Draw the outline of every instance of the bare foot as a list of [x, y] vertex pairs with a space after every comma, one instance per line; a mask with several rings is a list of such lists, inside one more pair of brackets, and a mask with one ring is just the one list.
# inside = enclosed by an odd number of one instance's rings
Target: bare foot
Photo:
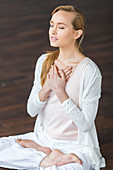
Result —
[[18, 143], [25, 148], [33, 148], [37, 150], [37, 151], [41, 151], [46, 154], [48, 155], [53, 151], [51, 149], [47, 147], [43, 147], [38, 144], [35, 142], [31, 140], [26, 139], [22, 140], [24, 139], [16, 139], [17, 144]]
[[78, 156], [72, 153], [66, 154], [65, 154], [60, 151], [56, 149], [49, 154], [49, 155], [44, 158], [40, 164], [41, 167], [46, 167], [44, 168], [49, 167], [54, 165], [59, 166], [69, 163], [77, 163], [82, 164], [82, 162], [78, 157]]

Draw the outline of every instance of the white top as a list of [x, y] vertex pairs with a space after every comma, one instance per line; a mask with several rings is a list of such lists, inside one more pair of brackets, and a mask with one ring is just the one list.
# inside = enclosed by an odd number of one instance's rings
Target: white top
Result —
[[[43, 108], [41, 115], [42, 113], [44, 124], [44, 128], [46, 132], [50, 136], [56, 139], [67, 139], [67, 140], [71, 139], [78, 140], [78, 129], [76, 125], [70, 117], [65, 113], [65, 109], [62, 106], [59, 100], [53, 91], [50, 92], [49, 97], [46, 104], [45, 103], [44, 110]], [[66, 92], [68, 95], [79, 108], [79, 95], [80, 81], [83, 74], [84, 70], [86, 66], [89, 62], [89, 58], [85, 57], [79, 64], [75, 64], [74, 66], [75, 68], [73, 73], [69, 80], [66, 84], [65, 88]]]
[[[79, 102], [79, 109], [77, 106], [70, 97], [69, 99], [68, 99], [64, 101], [61, 105], [65, 112], [78, 128], [78, 141], [80, 145], [81, 147], [82, 145], [82, 152], [86, 153], [90, 157], [92, 161], [95, 165], [95, 170], [99, 170], [100, 168], [105, 166], [105, 162], [104, 158], [102, 158], [100, 151], [97, 135], [97, 134], [94, 121], [97, 113], [99, 101], [99, 99], [101, 96], [101, 83], [102, 77], [100, 72], [97, 66], [92, 60], [88, 58], [89, 62], [85, 68], [81, 81], [80, 85]], [[40, 131], [44, 130], [44, 126], [42, 112], [47, 102], [48, 101], [42, 102], [39, 99], [38, 93], [42, 87], [41, 86], [41, 80], [40, 78], [42, 66], [43, 63], [46, 58], [46, 54], [43, 54], [38, 60], [36, 66], [34, 84], [30, 95], [28, 100], [27, 107], [28, 113], [33, 117], [37, 115], [38, 113], [38, 116], [35, 125], [34, 132], [35, 132], [37, 136]]]

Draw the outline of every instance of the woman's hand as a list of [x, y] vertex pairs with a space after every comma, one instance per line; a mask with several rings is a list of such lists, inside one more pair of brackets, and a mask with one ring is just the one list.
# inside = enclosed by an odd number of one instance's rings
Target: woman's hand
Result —
[[47, 77], [43, 86], [44, 90], [45, 88], [47, 92], [51, 92], [50, 83], [50, 79], [49, 81], [50, 77], [50, 71], [47, 75]]
[[46, 101], [49, 96], [49, 95], [51, 91], [50, 85], [50, 81], [49, 76], [50, 76], [48, 72], [46, 80], [42, 88], [39, 92], [39, 97], [40, 101], [44, 102], [45, 101]]
[[51, 81], [49, 81], [51, 90], [54, 90], [52, 91], [57, 92], [59, 90], [64, 90], [65, 88], [66, 80], [63, 70], [59, 70], [59, 71], [58, 73], [57, 66], [55, 65], [53, 65], [50, 70], [49, 80]]
[[56, 95], [59, 99], [61, 103], [65, 100], [69, 98], [68, 97], [65, 91], [66, 79], [64, 73], [64, 71], [63, 70], [59, 70], [59, 75], [58, 73], [58, 69], [56, 65], [53, 65], [50, 70], [50, 73], [48, 79], [49, 77], [49, 83], [51, 90], [55, 92]]
[[[53, 66], [52, 66], [48, 74], [47, 73], [47, 77], [43, 87], [40, 91], [39, 94], [39, 99], [42, 101], [48, 100], [47, 99], [52, 89], [54, 91], [61, 102], [66, 98], [68, 97], [67, 96], [65, 92], [65, 85], [68, 80], [69, 79], [72, 67], [69, 66], [67, 67], [63, 70], [60, 69], [59, 71], [56, 65], [55, 65]], [[64, 98], [62, 99], [63, 96]], [[61, 97], [61, 94], [62, 96], [62, 97]]]
[[[64, 69], [63, 70], [66, 80], [67, 83], [68, 79], [69, 81], [70, 75], [72, 72], [72, 67], [70, 66], [68, 66]], [[61, 77], [59, 70], [58, 72]]]

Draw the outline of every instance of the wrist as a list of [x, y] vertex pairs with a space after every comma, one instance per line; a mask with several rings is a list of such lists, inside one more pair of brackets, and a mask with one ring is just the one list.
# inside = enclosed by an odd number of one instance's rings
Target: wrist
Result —
[[49, 94], [51, 91], [51, 89], [44, 86], [42, 88], [45, 94]]
[[58, 90], [57, 92], [56, 90], [56, 95], [57, 97], [60, 101], [62, 103], [69, 98], [66, 92], [64, 91], [66, 90]]
[[49, 96], [49, 95], [51, 91], [51, 90], [44, 87], [42, 87], [42, 88], [39, 92], [39, 97], [40, 101], [44, 102], [45, 101], [46, 101]]

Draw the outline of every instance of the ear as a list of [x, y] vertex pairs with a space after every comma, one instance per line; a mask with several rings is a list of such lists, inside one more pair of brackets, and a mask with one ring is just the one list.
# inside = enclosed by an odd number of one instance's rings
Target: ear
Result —
[[83, 32], [80, 28], [79, 30], [75, 30], [75, 32], [74, 39], [78, 39], [83, 33]]

